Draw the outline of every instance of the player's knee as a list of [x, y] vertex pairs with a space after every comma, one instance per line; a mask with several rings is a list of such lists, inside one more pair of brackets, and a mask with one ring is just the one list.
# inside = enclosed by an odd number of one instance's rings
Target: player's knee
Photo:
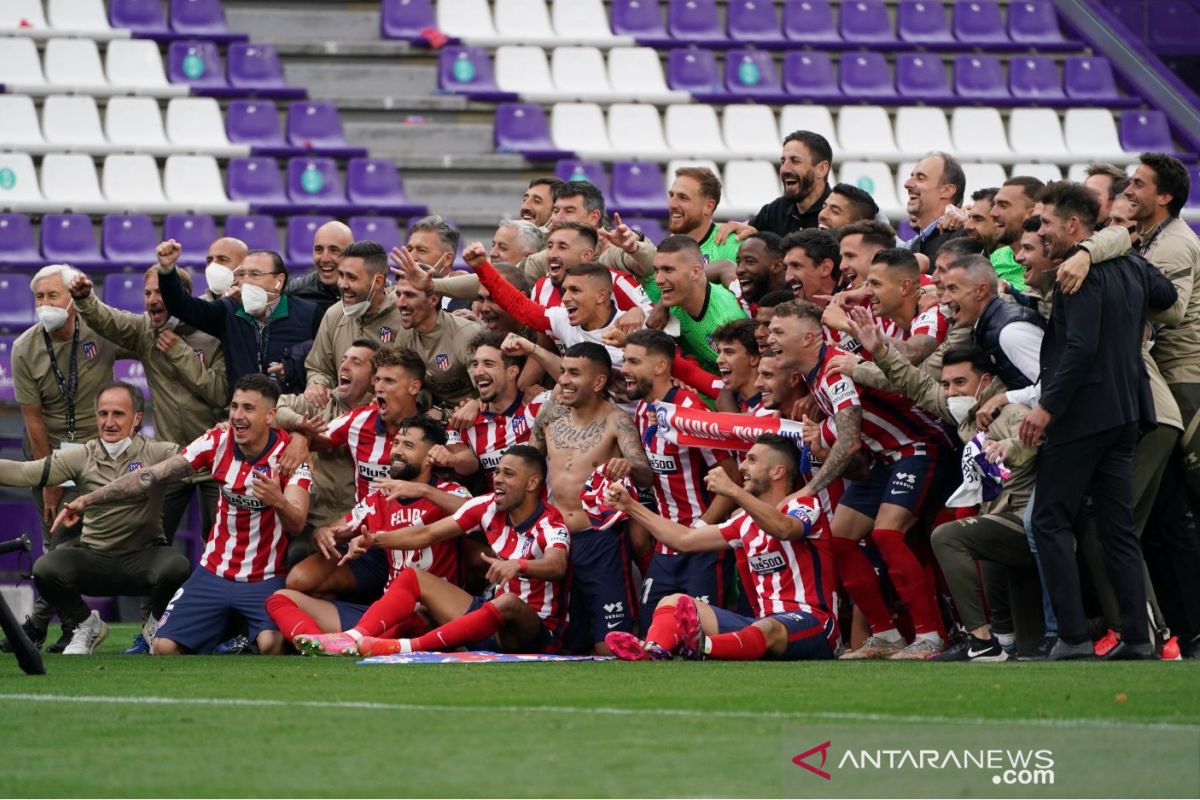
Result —
[[680, 593], [674, 593], [676, 594], [667, 595], [659, 601], [657, 608], [674, 607], [676, 606], [680, 598], [687, 596], [681, 593]]
[[788, 632], [786, 627], [776, 619], [766, 618], [755, 621], [753, 625], [763, 633], [767, 646], [767, 652], [772, 655], [782, 654], [786, 650], [788, 643]]
[[256, 643], [258, 651], [261, 655], [281, 655], [283, 652], [283, 645], [284, 641], [282, 635], [279, 631], [260, 631], [256, 637]]
[[154, 655], [170, 656], [175, 655], [179, 655], [183, 652], [177, 642], [163, 637], [156, 637], [153, 643], [152, 650]]
[[324, 571], [319, 569], [315, 558], [324, 558], [320, 556], [311, 556], [302, 561], [288, 572], [285, 582], [285, 587], [298, 593], [307, 594], [315, 592], [325, 576]]
[[525, 604], [514, 594], [508, 593], [495, 598], [491, 602], [500, 614], [502, 619], [506, 622], [510, 622], [517, 618], [525, 607]]

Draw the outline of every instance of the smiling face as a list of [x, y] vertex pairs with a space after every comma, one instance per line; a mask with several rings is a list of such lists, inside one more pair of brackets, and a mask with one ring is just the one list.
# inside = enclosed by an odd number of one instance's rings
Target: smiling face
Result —
[[539, 473], [519, 456], [503, 455], [493, 476], [493, 493], [497, 510], [506, 513], [520, 506], [525, 500], [527, 495], [537, 490], [541, 482]]
[[527, 188], [523, 194], [519, 214], [520, 218], [543, 228], [550, 220], [553, 203], [551, 186], [544, 184], [538, 184]]
[[711, 223], [711, 218], [716, 205], [715, 201], [703, 197], [700, 190], [700, 184], [696, 179], [685, 176], [678, 176], [668, 191], [668, 200], [667, 209], [668, 213], [667, 228], [671, 234], [688, 234], [696, 238], [705, 234]]
[[412, 481], [420, 477], [433, 443], [426, 439], [423, 430], [418, 427], [407, 427], [401, 429], [393, 439], [392, 447], [390, 453], [391, 461], [389, 469], [389, 476], [394, 479]]
[[850, 201], [843, 195], [832, 191], [827, 198], [818, 216], [818, 229], [830, 229], [839, 228], [850, 224], [855, 221], [851, 209]]
[[485, 404], [491, 403], [507, 392], [510, 383], [515, 382], [520, 370], [516, 365], [506, 365], [499, 349], [485, 345], [477, 348], [471, 357], [469, 364], [469, 374], [479, 394], [479, 399]]
[[377, 298], [383, 290], [385, 280], [383, 276], [368, 269], [361, 257], [342, 257], [337, 269], [337, 283], [343, 306], [350, 306]]
[[553, 201], [551, 217], [551, 222], [572, 221], [580, 222], [595, 227], [599, 227], [601, 220], [601, 215], [599, 209], [588, 212], [583, 195], [572, 195], [558, 198]]
[[741, 245], [737, 253], [735, 274], [740, 286], [743, 298], [749, 303], [755, 303], [765, 294], [772, 289], [776, 278], [782, 271], [782, 261], [777, 259], [762, 240], [753, 237], [745, 240]]
[[561, 289], [563, 285], [566, 271], [578, 264], [593, 260], [594, 252], [589, 243], [578, 230], [560, 229], [550, 233], [547, 242], [547, 260], [548, 274], [552, 284]]
[[807, 371], [815, 365], [817, 352], [821, 345], [821, 331], [819, 326], [810, 320], [797, 317], [782, 317], [777, 314], [773, 317], [769, 327], [768, 348], [776, 354], [776, 364], [785, 372], [796, 369]]
[[791, 141], [784, 144], [780, 161], [779, 175], [783, 186], [784, 196], [795, 202], [799, 202], [813, 192], [820, 179], [812, 154], [808, 147], [800, 141]]
[[1076, 241], [1079, 227], [1078, 220], [1071, 218], [1064, 219], [1058, 212], [1056, 206], [1047, 204], [1043, 206], [1041, 217], [1041, 226], [1037, 232], [1045, 247], [1047, 257], [1054, 261], [1062, 260]]
[[96, 420], [101, 440], [110, 443], [118, 442], [127, 437], [131, 437], [142, 421], [144, 415], [134, 412], [133, 399], [128, 391], [120, 387], [113, 387], [102, 392], [97, 399]]
[[257, 391], [242, 389], [234, 390], [229, 409], [229, 420], [234, 439], [243, 452], [260, 452], [265, 446], [269, 433], [269, 428], [274, 424], [275, 414], [275, 405]]
[[492, 264], [503, 263], [516, 264], [530, 254], [518, 245], [520, 231], [514, 226], [509, 225], [498, 227], [493, 236], [491, 249], [489, 253], [489, 259]]
[[1152, 168], [1144, 164], [1140, 164], [1135, 171], [1123, 195], [1129, 203], [1133, 219], [1144, 228], [1148, 222], [1168, 213], [1167, 208], [1170, 202], [1170, 195], [1158, 193], [1156, 174]]
[[1052, 262], [1047, 258], [1045, 246], [1036, 232], [1024, 231], [1014, 250], [1014, 260], [1024, 268], [1023, 277], [1026, 283], [1038, 287], [1042, 286], [1041, 276], [1052, 269]]
[[870, 261], [881, 248], [865, 244], [862, 234], [852, 234], [843, 237], [839, 243], [840, 257], [840, 270], [850, 283], [851, 288], [861, 288], [864, 284], [870, 269]]
[[321, 226], [314, 235], [313, 250], [313, 260], [320, 282], [328, 286], [334, 285], [338, 280], [337, 271], [342, 252], [351, 244], [353, 238], [349, 229], [341, 223], [331, 222]]
[[769, 326], [774, 314], [774, 307], [760, 307], [758, 313], [755, 317], [755, 338], [759, 348], [760, 353], [767, 354], [770, 350], [768, 345], [769, 333]]
[[754, 444], [746, 454], [739, 466], [739, 471], [743, 479], [743, 488], [755, 497], [763, 497], [770, 491], [772, 483], [772, 473], [775, 466], [771, 450], [768, 446], [760, 444]]
[[374, 371], [372, 365], [373, 350], [367, 347], [351, 346], [344, 353], [338, 369], [338, 384], [335, 390], [335, 394], [339, 402], [344, 405], [354, 405], [372, 389]]
[[621, 373], [626, 385], [626, 393], [629, 400], [642, 400], [653, 393], [655, 380], [662, 372], [665, 361], [661, 355], [651, 353], [639, 345], [627, 344], [624, 349], [624, 358]]
[[763, 407], [772, 410], [777, 410], [792, 397], [789, 372], [780, 365], [778, 358], [771, 356], [765, 356], [760, 359], [755, 387], [756, 391], [760, 393]]
[[996, 248], [996, 228], [991, 216], [992, 202], [984, 197], [973, 202], [967, 213], [967, 219], [964, 225], [965, 235], [978, 243], [985, 251], [990, 252]]
[[612, 309], [611, 290], [600, 280], [587, 276], [572, 275], [566, 277], [562, 286], [562, 306], [567, 311], [569, 324], [591, 330], [601, 326], [607, 321]]
[[958, 325], [965, 327], [974, 325], [979, 318], [989, 298], [984, 287], [979, 284], [972, 285], [965, 270], [960, 268], [951, 268], [943, 278], [943, 298], [953, 314]]
[[829, 292], [828, 282], [833, 268], [832, 262], [827, 259], [819, 263], [814, 262], [803, 248], [796, 247], [788, 250], [784, 258], [785, 280], [797, 298], [813, 301], [816, 296]]
[[937, 156], [931, 156], [923, 159], [914, 166], [904, 186], [907, 195], [906, 210], [910, 218], [924, 224], [939, 216], [953, 197], [953, 187], [942, 185], [944, 166], [942, 158]]
[[608, 379], [601, 367], [589, 359], [577, 357], [563, 357], [562, 362], [562, 371], [558, 380], [560, 391], [558, 401], [561, 405], [571, 408], [585, 408], [601, 393]]
[[660, 252], [656, 254], [654, 261], [656, 272], [656, 280], [661, 290], [662, 302], [669, 307], [682, 305], [698, 289], [703, 290], [706, 285], [701, 265], [693, 260], [686, 251], [668, 252]]
[[407, 280], [399, 279], [395, 286], [395, 305], [400, 314], [401, 325], [405, 329], [428, 330], [435, 322], [440, 309], [440, 299], [438, 295], [417, 290]]
[[760, 360], [757, 354], [751, 355], [739, 341], [733, 340], [718, 343], [716, 364], [720, 375], [726, 386], [738, 389], [745, 387], [753, 382], [756, 378]]
[[1028, 217], [1033, 205], [1025, 193], [1024, 188], [1018, 185], [1001, 186], [993, 200], [989, 215], [993, 224], [996, 243], [1000, 246], [1013, 245], [1020, 237], [1024, 220]]
[[407, 417], [416, 414], [416, 399], [423, 381], [413, 378], [407, 370], [400, 366], [384, 365], [376, 369], [374, 380], [374, 399], [385, 421], [394, 424]]
[[897, 273], [884, 263], [875, 263], [871, 265], [865, 285], [868, 291], [873, 312], [878, 316], [892, 317], [904, 308], [906, 303], [911, 307], [914, 288], [911, 280], [899, 278]]
[[969, 362], [961, 362], [956, 364], [943, 365], [940, 382], [945, 396], [949, 397], [962, 396], [975, 397], [981, 388], [990, 382], [990, 376], [985, 376], [975, 371]]

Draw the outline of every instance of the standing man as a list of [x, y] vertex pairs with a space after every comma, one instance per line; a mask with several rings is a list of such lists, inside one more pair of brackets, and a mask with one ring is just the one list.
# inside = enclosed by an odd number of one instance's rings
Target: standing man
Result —
[[837, 283], [836, 276], [840, 259], [839, 244], [831, 232], [804, 228], [785, 237], [782, 244], [784, 250], [785, 279], [795, 298], [804, 300], [819, 305], [824, 305], [828, 301], [820, 299], [833, 295]]
[[847, 226], [878, 219], [880, 212], [877, 204], [868, 192], [851, 184], [839, 183], [834, 186], [827, 197], [818, 217], [818, 229], [837, 231]]
[[1100, 226], [1106, 224], [1110, 217], [1113, 203], [1122, 196], [1130, 181], [1129, 177], [1123, 169], [1112, 164], [1106, 163], [1092, 163], [1087, 166], [1086, 175], [1083, 184], [1096, 198], [1100, 205], [1100, 211], [1098, 217]]
[[314, 234], [313, 249], [314, 271], [288, 280], [285, 289], [287, 295], [314, 303], [324, 311], [336, 303], [340, 295], [338, 267], [346, 248], [351, 244], [353, 237], [349, 227], [338, 221], [330, 221], [320, 226]]
[[989, 212], [995, 231], [995, 248], [990, 250], [987, 254], [998, 276], [1015, 287], [1019, 286], [1018, 278], [1023, 282], [1023, 272], [1018, 276], [1015, 266], [1014, 248], [1019, 241], [1023, 228], [1023, 222], [1034, 214], [1038, 196], [1044, 186], [1042, 180], [1029, 176], [1014, 176], [1003, 183], [994, 196]]
[[206, 256], [205, 274], [207, 290], [201, 295], [202, 299], [214, 301], [220, 299], [235, 283], [234, 275], [248, 251], [246, 244], [240, 240], [233, 237], [222, 237], [213, 241], [209, 246]]
[[556, 191], [564, 182], [554, 176], [544, 176], [531, 180], [523, 195], [519, 211], [519, 218], [541, 228], [546, 228], [550, 221]]
[[675, 179], [668, 191], [667, 228], [670, 234], [688, 235], [698, 243], [706, 265], [720, 261], [736, 261], [740, 240], [727, 238], [721, 243], [716, 243], [717, 227], [712, 218], [721, 198], [721, 181], [710, 169], [702, 167], [681, 167], [675, 170]]
[[965, 195], [965, 174], [958, 160], [946, 153], [936, 152], [924, 157], [914, 166], [904, 188], [908, 196], [906, 208], [911, 224], [917, 235], [905, 245], [915, 253], [924, 254], [932, 264], [942, 243], [963, 234], [962, 230], [943, 230], [940, 224], [948, 206], [961, 206]]
[[769, 231], [783, 237], [801, 229], [818, 227], [820, 214], [831, 191], [828, 180], [832, 167], [833, 150], [826, 138], [812, 131], [796, 130], [784, 138], [779, 173], [784, 192], [780, 197], [765, 205], [747, 223], [729, 222], [722, 224], [717, 238], [721, 241], [733, 232], [741, 239], [756, 231]]

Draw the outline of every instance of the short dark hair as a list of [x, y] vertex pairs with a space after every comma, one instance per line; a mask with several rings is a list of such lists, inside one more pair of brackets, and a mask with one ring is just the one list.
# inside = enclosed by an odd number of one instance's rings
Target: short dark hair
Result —
[[358, 338], [353, 340], [350, 347], [361, 347], [370, 349], [373, 353], [378, 351], [382, 345], [379, 341], [366, 338]]
[[971, 198], [973, 202], [978, 202], [981, 200], [986, 200], [990, 203], [993, 201], [998, 191], [998, 187], [990, 187], [977, 190], [971, 194]]
[[968, 256], [977, 255], [983, 252], [982, 245], [971, 237], [958, 236], [946, 240], [940, 245], [934, 259], [935, 260], [945, 254], [949, 254], [953, 261]]
[[535, 470], [544, 482], [547, 472], [547, 467], [545, 458], [541, 452], [532, 446], [525, 444], [517, 444], [509, 447], [503, 452], [503, 456], [513, 456], [520, 459]]
[[880, 210], [878, 204], [868, 192], [852, 184], [846, 183], [838, 183], [831, 189], [831, 194], [838, 194], [844, 197], [849, 201], [849, 205], [852, 215], [859, 221], [874, 220], [878, 215]]
[[710, 169], [706, 167], [686, 166], [675, 169], [675, 178], [684, 177], [691, 178], [698, 183], [701, 196], [705, 199], [712, 199], [718, 206], [721, 199], [722, 185], [719, 177]]
[[827, 162], [832, 163], [833, 153], [831, 145], [823, 135], [812, 131], [804, 130], [797, 130], [785, 135], [783, 145], [793, 141], [797, 141], [805, 145], [813, 157], [814, 163]]
[[352, 241], [342, 252], [342, 258], [350, 257], [361, 258], [368, 269], [375, 273], [387, 276], [389, 268], [387, 253], [383, 246], [376, 242], [368, 240]]
[[1022, 232], [1035, 233], [1040, 229], [1042, 221], [1040, 215], [1034, 214], [1024, 220], [1022, 224]]
[[703, 262], [703, 255], [697, 242], [690, 236], [683, 234], [676, 234], [665, 237], [656, 249], [658, 253], [685, 253], [695, 258], [697, 262]]
[[375, 354], [372, 360], [372, 364], [375, 369], [387, 366], [402, 367], [412, 378], [423, 380], [426, 373], [425, 362], [419, 354], [408, 348], [390, 344], [381, 346]]
[[813, 321], [820, 327], [821, 323], [823, 310], [818, 306], [806, 300], [793, 299], [775, 307], [774, 318], [794, 318]]
[[638, 346], [644, 348], [647, 352], [660, 355], [669, 360], [675, 359], [676, 351], [676, 344], [674, 338], [662, 331], [649, 328], [643, 328], [632, 333], [627, 337], [626, 344]]
[[588, 181], [564, 181], [553, 190], [553, 201], [568, 197], [581, 196], [584, 202], [584, 206], [587, 212], [599, 211], [601, 218], [606, 217], [605, 202], [602, 192], [595, 185]]
[[795, 299], [794, 292], [790, 289], [778, 289], [765, 293], [759, 300], [758, 305], [760, 309], [765, 308], [773, 308], [778, 306], [783, 303], [791, 301]]
[[563, 353], [563, 358], [581, 358], [593, 362], [596, 366], [601, 367], [606, 374], [612, 370], [612, 360], [606, 348], [599, 343], [586, 341], [574, 344]]
[[1110, 182], [1107, 199], [1111, 202], [1127, 188], [1129, 181], [1128, 175], [1119, 167], [1110, 163], [1093, 162], [1087, 165], [1085, 177], [1104, 176], [1110, 177]]
[[447, 441], [447, 435], [444, 423], [436, 421], [426, 416], [420, 415], [405, 418], [398, 424], [398, 432], [403, 432], [410, 429], [420, 429], [425, 440], [436, 445], [445, 445]]
[[95, 394], [94, 410], [98, 411], [98, 405], [100, 397], [106, 392], [112, 390], [121, 390], [125, 391], [129, 394], [134, 413], [144, 413], [145, 407], [145, 398], [143, 393], [140, 388], [125, 381], [115, 380], [104, 383]]
[[740, 343], [750, 356], [759, 355], [758, 341], [755, 336], [755, 322], [751, 319], [741, 319], [725, 323], [715, 329], [711, 335], [711, 339], [715, 344], [734, 343]]
[[896, 247], [896, 235], [894, 229], [889, 225], [876, 219], [869, 219], [856, 222], [838, 229], [837, 236], [839, 243], [848, 236], [861, 234], [864, 244], [884, 249]]
[[771, 231], [757, 231], [747, 237], [746, 241], [753, 239], [762, 242], [770, 254], [782, 259], [784, 253], [781, 236]]
[[940, 185], [946, 185], [951, 184], [955, 186], [955, 194], [951, 202], [957, 206], [961, 206], [964, 200], [966, 179], [964, 170], [958, 159], [947, 153], [940, 151], [929, 153], [929, 157], [939, 157], [943, 162], [943, 172], [941, 178]]
[[269, 256], [272, 262], [272, 268], [273, 274], [282, 274], [286, 283], [288, 276], [288, 272], [284, 260], [277, 251], [268, 249], [252, 249], [247, 251], [244, 258], [254, 255], [265, 255]]
[[914, 253], [906, 248], [887, 248], [876, 253], [871, 260], [871, 264], [886, 264], [889, 269], [893, 269], [903, 274], [904, 277], [918, 280], [920, 275], [920, 266]]
[[1190, 190], [1190, 177], [1187, 170], [1179, 159], [1164, 153], [1146, 152], [1139, 156], [1140, 163], [1150, 168], [1155, 173], [1155, 186], [1158, 194], [1170, 194], [1172, 198], [1168, 206], [1168, 212], [1171, 217], [1178, 217], [1187, 202]]
[[250, 391], [257, 392], [272, 405], [276, 404], [281, 395], [281, 391], [278, 383], [266, 374], [258, 373], [250, 373], [242, 376], [235, 383], [233, 391]]
[[943, 366], [965, 363], [969, 363], [972, 369], [979, 373], [994, 373], [994, 369], [982, 348], [972, 342], [968, 342], [947, 348], [943, 356]]
[[807, 257], [818, 264], [827, 259], [831, 260], [836, 268], [840, 266], [840, 251], [838, 242], [831, 232], [813, 228], [801, 229], [789, 234], [784, 238], [782, 243], [785, 253], [795, 248], [801, 248]]
[[1064, 219], [1074, 216], [1078, 218], [1086, 230], [1095, 230], [1099, 213], [1099, 201], [1081, 184], [1063, 180], [1047, 184], [1039, 196], [1039, 200], [1045, 205], [1054, 205], [1056, 214]]
[[594, 278], [599, 280], [611, 288], [613, 281], [612, 273], [609, 268], [595, 261], [583, 262], [573, 266], [566, 270], [565, 276], [572, 277]]
[[412, 224], [407, 232], [410, 239], [412, 234], [418, 232], [431, 232], [436, 234], [444, 250], [453, 253], [457, 253], [461, 237], [460, 232], [455, 228], [443, 217], [439, 215], [429, 215], [419, 219]]
[[1022, 188], [1027, 199], [1031, 204], [1036, 202], [1039, 194], [1045, 186], [1044, 182], [1035, 177], [1018, 175], [1010, 178], [1005, 181], [1001, 186], [1018, 186]]
[[554, 176], [541, 176], [533, 179], [528, 184], [527, 188], [532, 188], [539, 185], [544, 185], [550, 188], [552, 197], [559, 187], [564, 181]]
[[574, 231], [588, 243], [591, 249], [595, 250], [598, 244], [598, 236], [596, 228], [590, 225], [574, 220], [564, 220], [553, 223], [548, 229], [551, 234], [560, 230], [569, 230]]
[[776, 433], [760, 433], [754, 440], [754, 444], [766, 446], [785, 461], [785, 465], [790, 476], [792, 485], [796, 482], [800, 474], [800, 454], [797, 449], [795, 441]]
[[501, 353], [502, 362], [506, 367], [513, 366], [523, 369], [526, 359], [522, 356], [510, 355], [503, 350], [502, 346], [507, 334], [497, 331], [484, 330], [474, 336], [470, 341], [468, 345], [469, 352], [473, 353], [483, 346], [495, 349]]

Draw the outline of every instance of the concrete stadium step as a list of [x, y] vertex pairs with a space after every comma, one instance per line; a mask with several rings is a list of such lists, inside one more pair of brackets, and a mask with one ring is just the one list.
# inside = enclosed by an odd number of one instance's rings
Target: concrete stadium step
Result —
[[379, 14], [377, 3], [374, 10], [348, 8], [342, 4], [310, 4], [298, 8], [295, 2], [225, 2], [226, 16], [230, 29], [249, 34], [252, 40], [278, 44], [286, 42], [335, 40], [340, 41], [380, 41]]
[[307, 87], [311, 95], [318, 97], [368, 98], [386, 96], [428, 96], [437, 94], [437, 70], [435, 66], [423, 65], [412, 65], [390, 59], [345, 57], [322, 58], [289, 57], [283, 62], [288, 84]]
[[373, 156], [387, 157], [416, 154], [443, 155], [473, 155], [492, 152], [492, 126], [488, 124], [404, 124], [401, 113], [392, 113], [392, 121], [380, 114], [378, 120], [349, 119], [342, 122], [347, 139], [352, 145], [368, 147]]

